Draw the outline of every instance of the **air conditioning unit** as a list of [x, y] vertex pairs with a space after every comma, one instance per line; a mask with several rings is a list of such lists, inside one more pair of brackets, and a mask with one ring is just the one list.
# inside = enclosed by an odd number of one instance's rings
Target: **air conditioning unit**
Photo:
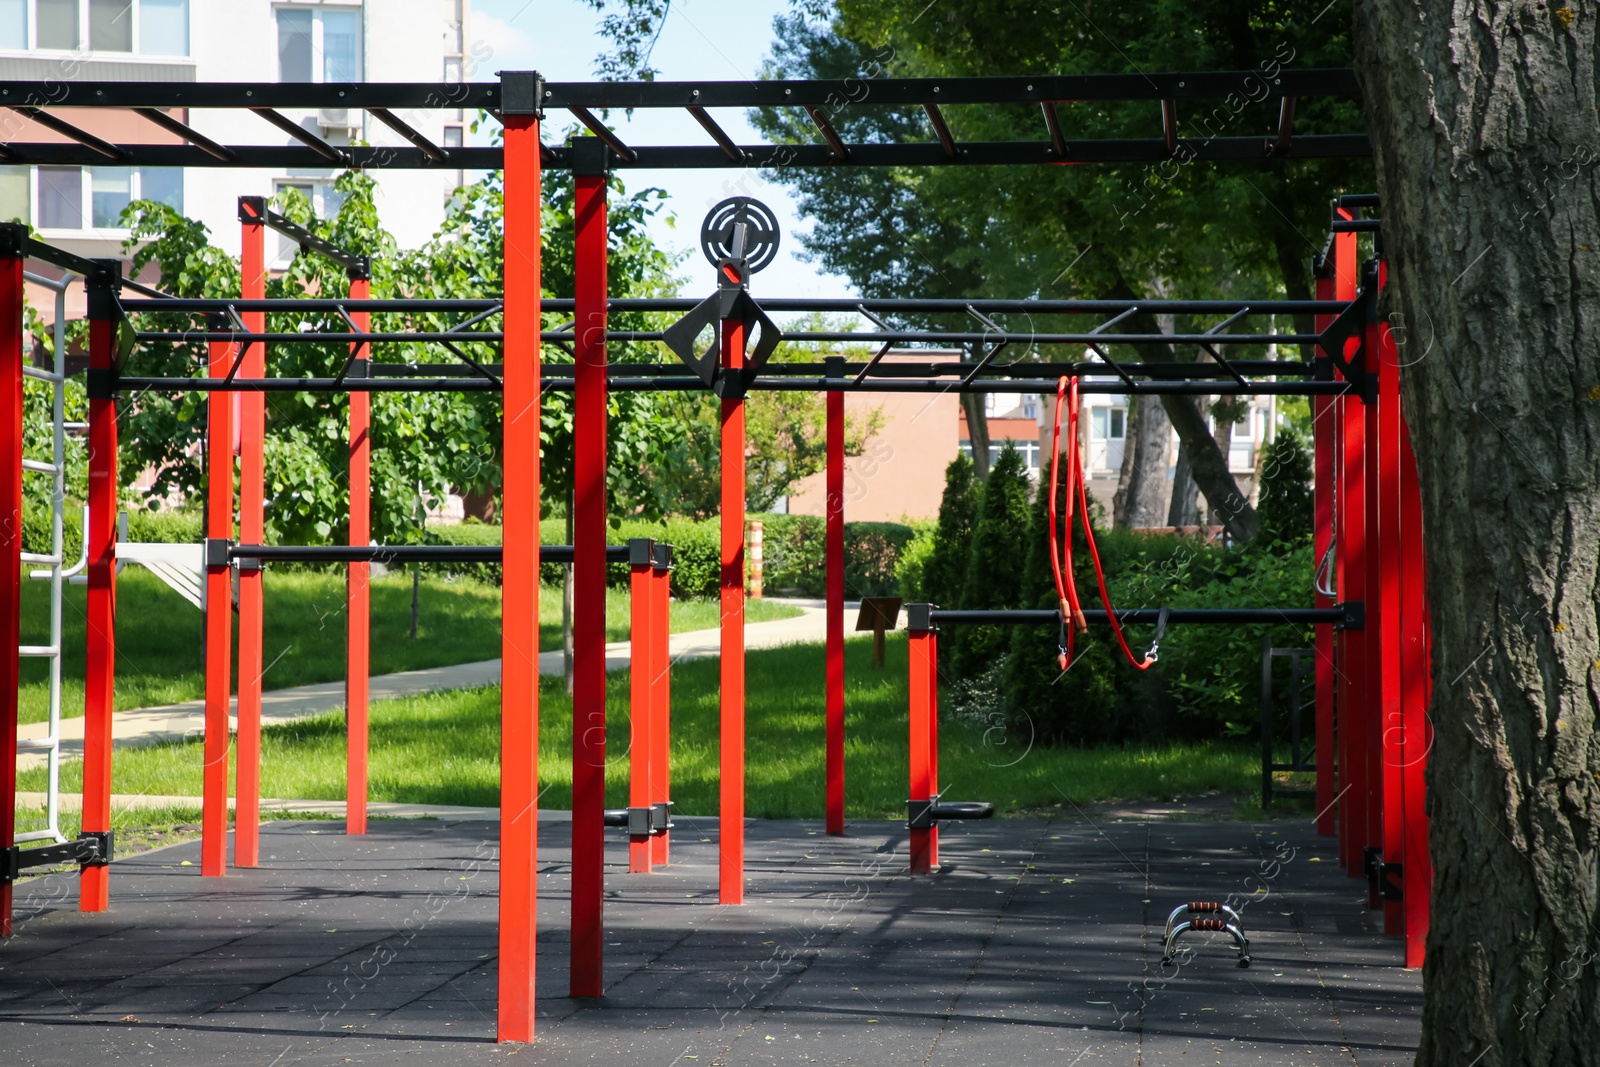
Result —
[[340, 108], [338, 109], [320, 109], [318, 116], [318, 125], [325, 135], [332, 133], [341, 133], [351, 137], [359, 135], [362, 127], [361, 112]]

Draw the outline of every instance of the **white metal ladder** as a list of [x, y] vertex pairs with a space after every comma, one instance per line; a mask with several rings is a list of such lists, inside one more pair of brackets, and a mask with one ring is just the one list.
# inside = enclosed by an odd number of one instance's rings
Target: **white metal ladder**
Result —
[[49, 706], [48, 733], [44, 738], [18, 739], [17, 752], [45, 752], [47, 757], [47, 790], [46, 827], [15, 835], [18, 843], [41, 840], [66, 841], [59, 828], [59, 779], [62, 678], [62, 626], [63, 584], [73, 575], [83, 570], [87, 561], [88, 509], [84, 507], [80, 558], [71, 568], [64, 567], [64, 536], [66, 431], [86, 429], [86, 424], [68, 424], [65, 415], [66, 292], [78, 276], [67, 274], [57, 281], [25, 271], [26, 279], [55, 291], [54, 371], [45, 371], [25, 363], [24, 376], [52, 383], [52, 462], [23, 459], [23, 470], [52, 475], [51, 504], [51, 553], [21, 553], [21, 562], [46, 565], [45, 569], [30, 570], [29, 577], [50, 582], [50, 637], [47, 645], [21, 645], [20, 656], [49, 659]]

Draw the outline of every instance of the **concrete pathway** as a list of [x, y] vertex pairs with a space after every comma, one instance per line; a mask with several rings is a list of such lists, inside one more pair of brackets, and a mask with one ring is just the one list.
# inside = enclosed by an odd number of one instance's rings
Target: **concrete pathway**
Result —
[[[114, 745], [150, 744], [204, 736], [204, 701], [196, 700], [171, 705], [118, 711], [113, 718]], [[494, 685], [500, 682], [501, 660], [495, 659], [377, 676], [370, 679], [370, 698], [376, 701], [427, 692]], [[263, 696], [263, 725], [277, 725], [344, 708], [345, 686], [343, 680], [267, 691]], [[755, 649], [824, 641], [826, 612], [822, 600], [772, 599], [801, 608], [801, 614], [792, 618], [746, 625], [746, 648]], [[720, 632], [716, 628], [672, 634], [668, 644], [673, 662], [716, 657], [720, 652]], [[63, 759], [82, 756], [84, 720], [79, 716], [61, 720]], [[629, 665], [630, 642], [609, 642], [606, 647], [607, 670], [622, 670]], [[541, 653], [538, 666], [542, 675], [561, 675], [563, 667], [561, 650]], [[19, 771], [45, 764], [45, 755], [33, 752], [18, 754]], [[41, 738], [47, 735], [46, 722], [19, 726], [19, 738]], [[847, 630], [858, 604], [846, 603]]]

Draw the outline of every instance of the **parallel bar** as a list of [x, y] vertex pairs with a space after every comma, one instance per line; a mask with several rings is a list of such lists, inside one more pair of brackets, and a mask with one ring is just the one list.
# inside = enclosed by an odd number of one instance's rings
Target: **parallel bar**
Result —
[[[1320, 339], [1313, 335], [1270, 333], [1217, 335], [1207, 333], [1173, 334], [1124, 334], [1089, 332], [1028, 332], [1030, 345], [1126, 344], [1207, 344], [1254, 345], [1311, 343]], [[281, 331], [250, 335], [248, 339], [291, 344], [349, 343], [362, 340], [411, 343], [465, 341], [490, 344], [503, 341], [503, 334], [495, 331], [449, 331], [375, 332], [364, 338], [348, 331], [310, 330], [306, 331]], [[879, 332], [838, 330], [801, 332], [786, 335], [785, 340], [792, 344], [845, 342], [856, 343], [968, 343], [993, 341], [994, 332], [913, 330], [909, 329]], [[233, 330], [139, 331], [134, 334], [135, 341], [180, 344], [209, 340], [242, 340], [245, 335]], [[661, 331], [614, 331], [617, 339], [660, 340]], [[564, 335], [552, 330], [545, 340], [568, 340]]]
[[[370, 562], [351, 559], [346, 567], [347, 631], [346, 637], [347, 667], [346, 689], [347, 795], [346, 833], [352, 835], [365, 834], [367, 821], [369, 746], [370, 652]], [[371, 540], [371, 394], [351, 392], [348, 417], [349, 526], [347, 540], [351, 546], [368, 546]], [[365, 299], [370, 291], [370, 279], [361, 275], [348, 280], [352, 299]], [[371, 358], [370, 345], [352, 345], [352, 367], [360, 371]], [[358, 309], [349, 313], [354, 323], [363, 331], [370, 329], [370, 312]]]
[[349, 166], [352, 162], [349, 153], [342, 151], [271, 108], [265, 107], [250, 107], [249, 110], [308, 147], [317, 155], [328, 161], [340, 166]]
[[213, 141], [178, 119], [157, 108], [140, 107], [132, 109], [135, 113], [166, 130], [181, 137], [213, 158], [225, 163], [232, 162], [237, 155], [230, 149]]
[[575, 368], [573, 466], [573, 688], [570, 996], [597, 997], [603, 994], [604, 821], [606, 742], [606, 602], [607, 474], [606, 301], [608, 283], [606, 178], [603, 173], [577, 175], [573, 205], [575, 236]]
[[949, 129], [945, 119], [937, 104], [924, 102], [923, 107], [935, 132], [937, 137], [947, 156], [951, 159], [957, 159], [961, 153]]
[[[1227, 608], [1205, 609], [1179, 608], [1120, 609], [1114, 614], [1121, 625], [1155, 624], [1165, 610], [1169, 624], [1338, 624], [1346, 621], [1346, 612], [1340, 608]], [[958, 610], [934, 608], [930, 616], [936, 625], [1021, 625], [1054, 624], [1060, 621], [1060, 613], [1053, 609], [1028, 609]], [[1102, 609], [1084, 609], [1082, 614], [1089, 623], [1103, 623], [1109, 620], [1109, 613]]]
[[637, 162], [638, 154], [625, 143], [598, 118], [581, 105], [568, 108], [597, 138], [603, 142], [626, 163]]
[[[246, 868], [258, 866], [262, 700], [264, 660], [264, 606], [262, 574], [258, 567], [238, 568], [238, 678], [234, 864]], [[236, 415], [239, 420], [239, 539], [256, 543], [264, 539], [264, 470], [265, 396], [259, 391], [240, 395]], [[265, 232], [260, 220], [241, 213], [241, 298], [264, 298], [266, 282]], [[265, 344], [251, 344], [246, 349], [240, 373], [248, 377], [265, 376]], [[242, 313], [243, 326], [251, 333], [264, 332], [266, 315], [262, 312]]]
[[[87, 559], [86, 664], [83, 777], [81, 831], [96, 833], [110, 830], [113, 756], [112, 728], [115, 684], [116, 642], [116, 528], [119, 505], [118, 455], [118, 416], [116, 400], [100, 397], [90, 399]], [[108, 315], [109, 293], [91, 291], [90, 367], [103, 373], [112, 367], [116, 353], [116, 324]], [[109, 867], [102, 863], [83, 866], [79, 877], [81, 911], [105, 911], [109, 906]]]
[[[233, 630], [232, 568], [224, 565], [206, 567], [206, 662], [202, 804], [202, 876], [222, 876], [226, 871], [227, 808], [230, 735], [230, 708]], [[208, 407], [206, 454], [206, 530], [208, 539], [232, 538], [234, 522], [233, 477], [233, 398], [228, 391], [212, 392]], [[225, 379], [234, 360], [234, 346], [223, 342], [212, 342], [210, 367], [213, 378]]]
[[809, 105], [804, 108], [827, 144], [830, 157], [837, 162], [846, 162], [850, 157], [850, 149], [831, 125], [820, 106]]
[[845, 776], [844, 563], [844, 494], [845, 436], [844, 393], [834, 390], [826, 394], [826, 494], [825, 499], [826, 623], [825, 730], [826, 833], [844, 834]]
[[747, 158], [744, 152], [726, 133], [702, 107], [690, 106], [685, 108], [690, 114], [712, 138], [733, 163], [742, 163]]
[[1056, 159], [1064, 159], [1068, 151], [1063, 135], [1055, 101], [1042, 101], [1041, 106], [1050, 141], [1050, 151]]
[[[1134, 308], [1155, 314], [1214, 315], [1249, 310], [1254, 317], [1323, 313], [1336, 314], [1346, 309], [1348, 301], [1312, 299], [1152, 299], [1147, 300], [882, 297], [856, 298], [762, 297], [761, 306], [767, 311], [894, 314], [946, 312], [965, 316], [970, 308], [988, 314], [1081, 314], [1101, 317]], [[324, 312], [359, 307], [377, 312], [456, 311], [478, 312], [502, 308], [504, 300], [489, 298], [430, 299], [405, 297], [368, 300], [360, 304], [339, 298], [275, 299], [245, 302], [226, 298], [185, 298], [121, 300], [122, 307], [131, 313], [143, 311], [213, 313], [230, 306], [238, 310]], [[607, 305], [610, 312], [651, 311], [690, 311], [700, 302], [695, 298], [612, 298]], [[575, 303], [571, 298], [545, 299], [542, 306], [551, 313], [572, 312]], [[37, 256], [37, 249], [58, 251], [31, 241], [28, 255]], [[93, 270], [91, 262], [72, 256], [86, 270]], [[1283, 334], [1267, 335], [1283, 341]]]
[[96, 155], [115, 162], [121, 162], [127, 159], [126, 151], [55, 116], [36, 107], [26, 106], [13, 106], [11, 110], [87, 148]]
[[505, 116], [504, 231], [505, 327], [503, 535], [514, 550], [505, 557], [502, 580], [502, 664], [498, 997], [497, 1039], [502, 1042], [532, 1040], [535, 1029], [535, 948], [537, 896], [539, 574], [536, 560], [540, 534], [540, 442], [539, 335], [541, 307], [540, 234], [541, 165], [538, 121], [534, 116]]
[[438, 146], [386, 108], [375, 107], [366, 109], [368, 113], [413, 144], [431, 161], [442, 164], [449, 162], [449, 155], [446, 150]]
[[[16, 804], [20, 663], [19, 657], [23, 535], [24, 367], [23, 339], [24, 319], [24, 262], [18, 249], [0, 256], [0, 387], [5, 418], [0, 427], [0, 849], [9, 849], [16, 844]], [[9, 880], [0, 881], [0, 938], [13, 934], [13, 886]], [[21, 226], [15, 226], [7, 236], [12, 241], [21, 237]]]
[[[228, 553], [230, 560], [260, 560], [264, 562], [375, 562], [387, 564], [420, 563], [501, 563], [504, 558], [503, 545], [345, 545], [299, 546], [264, 545], [240, 543], [229, 546]], [[544, 545], [538, 548], [539, 561], [543, 563], [568, 563], [574, 560], [574, 546]], [[607, 562], [627, 562], [627, 545], [612, 545], [605, 548]]]
[[1163, 138], [1168, 154], [1175, 152], [1178, 139], [1177, 132], [1176, 101], [1171, 99], [1163, 99], [1161, 103]]
[[[742, 904], [744, 899], [745, 717], [744, 592], [745, 548], [746, 410], [743, 398], [726, 398], [721, 401], [720, 620], [719, 903]], [[742, 319], [721, 320], [721, 364], [724, 370], [738, 370], [744, 367], [746, 335]]]

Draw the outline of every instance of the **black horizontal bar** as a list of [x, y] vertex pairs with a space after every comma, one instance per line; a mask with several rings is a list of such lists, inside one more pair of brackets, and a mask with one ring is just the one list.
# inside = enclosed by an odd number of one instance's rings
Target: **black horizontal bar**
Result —
[[1344, 220], [1337, 219], [1330, 224], [1330, 231], [1334, 233], [1359, 232], [1375, 232], [1381, 230], [1381, 220], [1371, 219]]
[[[966, 316], [968, 308], [987, 314], [1069, 314], [1114, 315], [1134, 308], [1155, 315], [1229, 315], [1244, 311], [1250, 316], [1310, 314], [1337, 314], [1347, 309], [1352, 301], [1330, 300], [1217, 300], [1213, 299], [1081, 300], [894, 298], [803, 298], [771, 297], [755, 293], [761, 307], [768, 312], [799, 312], [858, 313], [861, 308], [881, 314], [917, 314], [948, 313]], [[340, 308], [375, 312], [458, 311], [478, 312], [503, 307], [503, 299], [348, 299], [326, 298], [292, 299], [185, 298], [164, 300], [131, 298], [121, 302], [129, 313], [145, 311], [215, 313], [231, 308], [237, 311], [335, 311]], [[607, 305], [610, 312], [688, 311], [700, 305], [701, 297], [675, 298], [612, 298]], [[574, 305], [572, 298], [541, 299], [540, 310], [552, 313], [572, 312]]]
[[[262, 379], [176, 378], [119, 376], [114, 388], [126, 392], [316, 392], [334, 394], [356, 393], [497, 392], [504, 386], [480, 377], [432, 378], [346, 378], [266, 378]], [[859, 384], [834, 378], [757, 377], [748, 388], [759, 391], [874, 393], [918, 393], [1043, 394], [1055, 391], [1057, 379], [976, 380], [966, 384], [949, 380], [896, 380], [866, 379]], [[1138, 383], [1137, 393], [1209, 396], [1252, 396], [1269, 395], [1338, 396], [1351, 390], [1351, 383], [1343, 381], [1252, 382], [1247, 390], [1234, 382], [1208, 381], [1146, 381]], [[607, 387], [618, 392], [693, 391], [706, 388], [697, 377], [654, 376], [610, 379]], [[1130, 391], [1122, 381], [1081, 381], [1078, 391], [1087, 395], [1127, 395]], [[546, 377], [540, 382], [543, 390], [558, 392], [573, 391], [573, 377]]]
[[[1320, 333], [1217, 334], [1197, 333], [1150, 334], [1018, 332], [1014, 334], [974, 331], [957, 332], [905, 330], [888, 332], [817, 331], [784, 334], [783, 341], [788, 344], [823, 343], [901, 344], [922, 343], [946, 344], [995, 343], [1000, 340], [1027, 345], [1146, 344], [1243, 345], [1300, 345], [1321, 343]], [[139, 342], [187, 343], [201, 341], [262, 341], [277, 344], [473, 341], [483, 343], [502, 343], [504, 331], [425, 331], [411, 332], [289, 331], [244, 334], [233, 330], [195, 330], [183, 331], [138, 331], [133, 336]], [[607, 334], [608, 341], [662, 341], [662, 331], [611, 330]], [[563, 331], [543, 331], [539, 337], [546, 343], [571, 342], [572, 334]]]
[[89, 259], [40, 241], [30, 236], [25, 239], [23, 251], [24, 257], [40, 260], [87, 278], [97, 275], [100, 271], [99, 265]]
[[329, 332], [276, 332], [244, 333], [235, 330], [197, 330], [179, 332], [141, 331], [134, 334], [135, 341], [181, 343], [202, 341], [265, 342], [276, 344], [397, 342], [426, 342], [457, 341], [502, 342], [505, 335], [500, 331], [360, 332], [349, 331]]
[[[503, 557], [502, 545], [292, 546], [248, 544], [230, 545], [228, 552], [230, 560], [246, 559], [263, 561], [322, 562], [429, 563], [500, 563]], [[540, 561], [547, 563], [568, 563], [574, 559], [574, 547], [569, 545], [540, 545]], [[607, 562], [627, 562], [629, 557], [628, 545], [607, 545], [605, 551]]]
[[[896, 361], [892, 363], [845, 363], [846, 377], [872, 367], [879, 379], [931, 377], [965, 374], [980, 364], [967, 361], [953, 361], [940, 363]], [[1232, 378], [1223, 367], [1210, 363], [1120, 363], [1126, 373], [1164, 380], [1206, 380]], [[1038, 378], [1053, 375], [1103, 376], [1108, 373], [1102, 364], [1084, 362], [1059, 364], [1029, 362], [987, 366], [986, 375]], [[456, 364], [400, 364], [376, 363], [368, 367], [371, 376], [398, 378], [433, 377], [475, 377], [479, 371]], [[635, 364], [613, 363], [607, 365], [608, 377], [698, 378], [693, 371], [680, 364]], [[1298, 361], [1240, 360], [1230, 362], [1233, 370], [1274, 376], [1315, 374], [1315, 365]], [[760, 372], [767, 377], [827, 376], [828, 366], [819, 362], [793, 363], [768, 363]], [[544, 379], [573, 377], [573, 364], [542, 364], [541, 375]], [[496, 375], [504, 374], [503, 363], [482, 364], [484, 370]]]
[[1336, 202], [1339, 207], [1352, 208], [1380, 207], [1380, 196], [1376, 193], [1363, 193], [1361, 194], [1345, 194], [1337, 197]]
[[[1246, 624], [1253, 623], [1340, 624], [1347, 620], [1347, 613], [1341, 608], [1228, 608], [1220, 609], [1144, 608], [1117, 611], [1116, 616], [1120, 624], [1152, 624], [1158, 622], [1164, 610], [1169, 624]], [[1056, 624], [1061, 618], [1059, 611], [1052, 609], [1028, 610], [953, 610], [934, 608], [930, 614], [933, 624], [960, 625], [983, 624], [1011, 625]], [[1108, 622], [1108, 613], [1101, 608], [1082, 612], [1089, 623]]]

